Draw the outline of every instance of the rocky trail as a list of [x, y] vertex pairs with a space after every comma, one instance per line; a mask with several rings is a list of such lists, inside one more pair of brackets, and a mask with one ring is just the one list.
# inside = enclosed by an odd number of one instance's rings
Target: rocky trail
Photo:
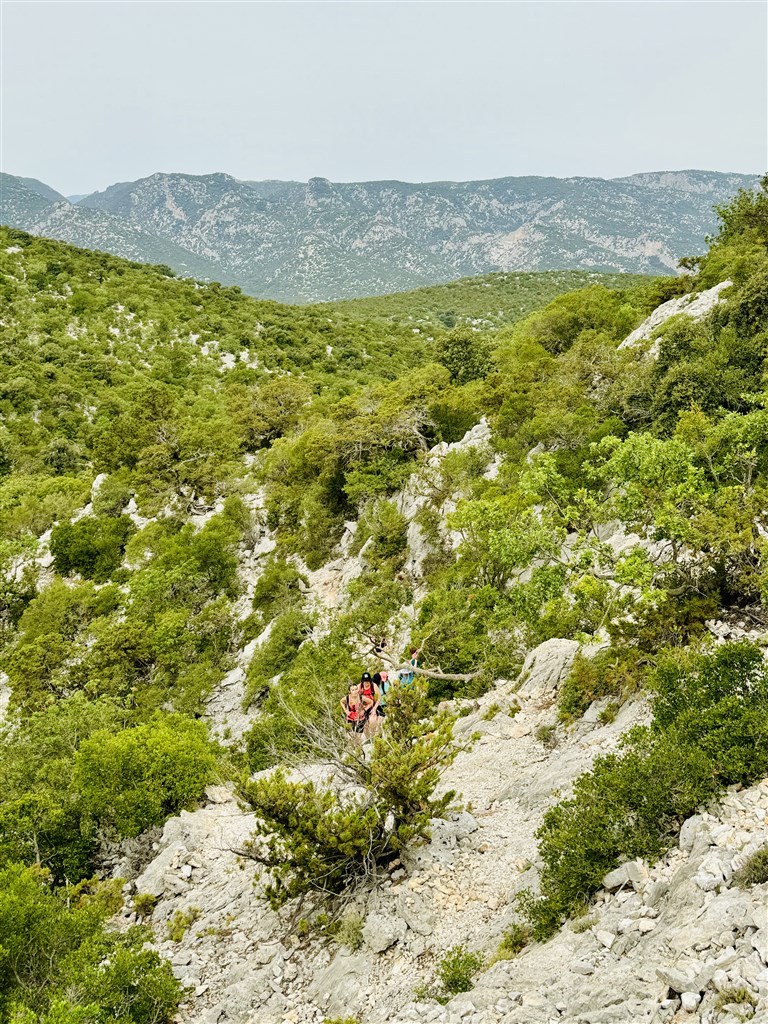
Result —
[[[704, 1024], [735, 1024], [750, 1007], [732, 1007], [720, 997], [746, 989], [757, 1003], [753, 1020], [768, 1020], [768, 884], [743, 890], [731, 884], [732, 875], [768, 838], [768, 780], [746, 791], [728, 793], [722, 802], [685, 823], [678, 846], [654, 867], [635, 861], [612, 872], [587, 916], [575, 920], [547, 943], [532, 945], [513, 959], [499, 961], [477, 976], [475, 987], [443, 1004], [417, 999], [414, 991], [432, 981], [437, 962], [459, 942], [490, 959], [515, 915], [512, 900], [518, 891], [536, 883], [536, 833], [546, 809], [599, 754], [614, 749], [622, 732], [649, 715], [643, 702], [625, 705], [613, 723], [600, 724], [598, 703], [570, 730], [557, 729], [553, 748], [539, 740], [555, 722], [554, 697], [578, 645], [553, 639], [531, 653], [522, 674], [522, 686], [501, 682], [457, 721], [457, 736], [471, 740], [447, 773], [443, 785], [458, 790], [467, 809], [435, 823], [432, 842], [393, 866], [380, 887], [357, 898], [361, 946], [356, 952], [325, 938], [300, 938], [296, 922], [272, 912], [260, 895], [253, 864], [237, 855], [254, 822], [225, 787], [210, 788], [206, 806], [168, 821], [141, 873], [129, 883], [130, 892], [158, 897], [151, 917], [160, 948], [190, 991], [181, 1020], [206, 1024], [284, 1023], [319, 1024], [326, 1018], [352, 1015], [369, 1024], [403, 1021], [492, 1024], [695, 1021]], [[130, 863], [115, 863], [115, 875], [130, 875]], [[171, 939], [168, 934], [179, 921], [189, 923]]]

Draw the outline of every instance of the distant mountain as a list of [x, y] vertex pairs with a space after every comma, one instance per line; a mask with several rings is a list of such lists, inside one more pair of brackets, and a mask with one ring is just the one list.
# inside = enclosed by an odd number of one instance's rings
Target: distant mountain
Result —
[[[0, 177], [0, 223], [25, 230], [32, 234], [64, 241], [84, 248], [105, 251], [139, 262], [168, 265], [182, 275], [208, 279], [224, 280], [217, 264], [185, 249], [171, 239], [161, 238], [127, 219], [117, 218], [101, 211], [74, 205], [67, 199], [37, 181], [37, 189], [29, 186], [35, 179], [22, 179], [1, 172]], [[43, 189], [56, 196], [56, 200], [47, 199]], [[236, 283], [228, 277], [226, 283]]]
[[26, 188], [36, 193], [51, 202], [59, 202], [66, 197], [38, 179], [25, 177], [22, 177], [17, 179], [20, 184]]
[[139, 260], [170, 263], [177, 271], [239, 284], [248, 293], [288, 301], [309, 302], [387, 293], [495, 271], [574, 270], [674, 274], [680, 256], [700, 252], [717, 221], [712, 207], [757, 181], [753, 176], [692, 170], [633, 175], [623, 179], [521, 177], [469, 182], [406, 183], [395, 181], [336, 183], [317, 177], [307, 182], [241, 181], [222, 173], [201, 176], [157, 173], [139, 181], [119, 183], [84, 198], [74, 207], [65, 200], [41, 207], [42, 195], [14, 179], [26, 192], [28, 210], [11, 189], [3, 188], [0, 218], [10, 225]]

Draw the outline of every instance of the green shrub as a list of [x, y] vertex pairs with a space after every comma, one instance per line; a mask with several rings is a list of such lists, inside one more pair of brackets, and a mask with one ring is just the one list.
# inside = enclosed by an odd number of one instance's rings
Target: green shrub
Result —
[[86, 578], [101, 582], [107, 581], [120, 564], [128, 541], [137, 529], [129, 517], [105, 515], [97, 517], [86, 516], [73, 523], [62, 523], [53, 528], [50, 547], [56, 569], [62, 576], [76, 571]]
[[543, 745], [547, 749], [554, 749], [557, 745], [558, 741], [557, 734], [557, 728], [555, 724], [539, 724], [534, 731], [534, 738]]
[[694, 745], [708, 757], [720, 785], [740, 784], [747, 785], [768, 774], [768, 668], [759, 647], [747, 641], [720, 645], [711, 655], [672, 653], [660, 660], [651, 680], [656, 733], [673, 732], [679, 743]]
[[565, 721], [571, 721], [582, 716], [594, 700], [607, 696], [624, 696], [637, 685], [638, 675], [642, 670], [637, 652], [629, 648], [609, 649], [596, 653], [591, 659], [578, 652], [574, 660], [570, 674], [560, 689], [558, 697], [559, 715]]
[[310, 615], [297, 607], [290, 607], [273, 620], [273, 626], [268, 637], [261, 646], [257, 648], [249, 665], [247, 676], [246, 702], [249, 703], [267, 691], [273, 677], [283, 672], [288, 668], [311, 631], [313, 621]]
[[499, 960], [504, 959], [512, 959], [528, 945], [531, 937], [530, 928], [525, 924], [519, 923], [515, 923], [503, 931], [503, 936], [498, 948], [495, 959]]
[[452, 718], [444, 712], [433, 715], [423, 686], [417, 683], [410, 687], [396, 687], [389, 693], [385, 723], [375, 738], [369, 761], [358, 748], [350, 748], [344, 728], [337, 716], [318, 725], [325, 732], [324, 753], [358, 789], [351, 794], [317, 786], [310, 782], [289, 782], [282, 770], [243, 786], [243, 795], [255, 811], [258, 822], [254, 840], [248, 847], [251, 856], [266, 867], [272, 879], [264, 891], [275, 908], [294, 898], [310, 895], [323, 900], [350, 890], [376, 872], [376, 868], [405, 848], [428, 840], [431, 818], [444, 816], [455, 796], [451, 791], [436, 799], [433, 794], [442, 770], [456, 756], [452, 741]]
[[381, 498], [369, 503], [360, 517], [351, 552], [356, 555], [368, 541], [372, 543], [367, 547], [365, 556], [369, 565], [375, 569], [385, 566], [392, 572], [399, 570], [404, 562], [407, 544], [407, 521], [393, 502]]
[[543, 862], [539, 900], [524, 894], [519, 902], [529, 918], [534, 938], [544, 938], [600, 887], [604, 875], [623, 859], [656, 859], [672, 844], [683, 821], [724, 786], [738, 782], [747, 786], [763, 776], [768, 768], [768, 673], [759, 648], [746, 642], [722, 645], [712, 654], [672, 651], [660, 659], [651, 679], [655, 717], [652, 727], [632, 729], [624, 739], [622, 752], [598, 758], [591, 771], [575, 780], [573, 796], [548, 810], [538, 834]]
[[151, 916], [158, 901], [158, 897], [149, 893], [140, 893], [133, 896], [133, 904], [136, 915], [141, 919], [143, 919]]
[[468, 951], [463, 945], [458, 945], [451, 948], [438, 964], [437, 975], [445, 994], [454, 995], [471, 990], [474, 976], [484, 965], [484, 958], [481, 954]]
[[733, 986], [720, 990], [715, 1001], [715, 1009], [722, 1010], [729, 1005], [734, 1005], [746, 1008], [747, 1013], [742, 1019], [746, 1020], [751, 1019], [757, 1006], [757, 1000], [750, 990], [744, 986], [737, 987]]
[[764, 846], [750, 856], [746, 863], [733, 874], [733, 882], [741, 888], [746, 888], [753, 885], [768, 883], [768, 846]]
[[346, 913], [339, 921], [338, 925], [334, 931], [334, 937], [339, 945], [343, 945], [353, 952], [361, 948], [363, 941], [362, 931], [364, 922], [360, 914], [354, 911]]
[[187, 930], [199, 919], [201, 912], [199, 908], [195, 907], [191, 907], [186, 911], [176, 910], [168, 923], [167, 930], [167, 938], [171, 941], [177, 943], [182, 941]]
[[79, 789], [86, 812], [103, 828], [112, 829], [122, 836], [134, 836], [154, 825], [160, 825], [169, 816], [194, 805], [213, 778], [216, 756], [204, 724], [179, 715], [157, 715], [149, 723], [115, 733], [97, 732], [81, 744], [74, 763], [74, 785]]
[[128, 1024], [166, 1024], [174, 1015], [181, 1000], [181, 987], [173, 976], [169, 963], [161, 960], [156, 951], [143, 948], [151, 933], [138, 927], [121, 934], [105, 931], [104, 922], [121, 907], [121, 879], [106, 883], [92, 882], [52, 889], [45, 871], [13, 865], [0, 872], [0, 1008], [5, 1021], [8, 1010], [24, 1023], [41, 1020], [50, 1024], [124, 1021]]
[[92, 500], [93, 510], [96, 516], [107, 516], [116, 517], [120, 516], [130, 500], [132, 493], [132, 487], [129, 473], [124, 470], [109, 475], [102, 483]]
[[307, 580], [291, 561], [272, 555], [255, 585], [252, 603], [253, 610], [258, 614], [260, 627], [264, 628], [275, 616], [302, 603], [302, 586], [307, 586]]

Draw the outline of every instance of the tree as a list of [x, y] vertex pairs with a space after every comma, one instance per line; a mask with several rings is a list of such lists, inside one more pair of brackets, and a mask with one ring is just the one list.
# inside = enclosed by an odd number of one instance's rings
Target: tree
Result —
[[453, 382], [460, 385], [486, 377], [491, 368], [491, 346], [487, 336], [469, 329], [454, 329], [440, 338], [436, 347], [436, 359], [449, 370]]
[[419, 681], [411, 687], [397, 686], [389, 692], [385, 724], [375, 738], [369, 762], [358, 748], [350, 749], [345, 731], [334, 708], [328, 707], [322, 717], [303, 723], [330, 769], [328, 783], [290, 782], [281, 768], [267, 778], [244, 784], [242, 792], [260, 822], [253, 838], [243, 853], [265, 867], [269, 880], [264, 893], [276, 908], [297, 897], [331, 899], [354, 892], [363, 882], [375, 877], [378, 868], [403, 849], [429, 840], [431, 818], [445, 816], [454, 798], [453, 791], [436, 798], [434, 793], [442, 774], [458, 752], [452, 740], [452, 719], [447, 712], [433, 713], [424, 686]]

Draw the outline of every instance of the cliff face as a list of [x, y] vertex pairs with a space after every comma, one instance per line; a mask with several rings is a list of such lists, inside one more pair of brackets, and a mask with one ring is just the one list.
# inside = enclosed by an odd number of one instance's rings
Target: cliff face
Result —
[[497, 270], [610, 269], [635, 273], [674, 273], [680, 257], [704, 250], [704, 237], [715, 228], [714, 206], [755, 181], [748, 176], [689, 171], [638, 175], [623, 179], [519, 177], [484, 181], [411, 184], [400, 182], [333, 183], [320, 177], [307, 182], [241, 182], [227, 175], [155, 174], [139, 181], [117, 184], [72, 204], [51, 202], [16, 179], [5, 182], [0, 217], [13, 226], [147, 262], [166, 262], [183, 274], [205, 276], [240, 285], [248, 293], [289, 301], [308, 302], [390, 292]]

